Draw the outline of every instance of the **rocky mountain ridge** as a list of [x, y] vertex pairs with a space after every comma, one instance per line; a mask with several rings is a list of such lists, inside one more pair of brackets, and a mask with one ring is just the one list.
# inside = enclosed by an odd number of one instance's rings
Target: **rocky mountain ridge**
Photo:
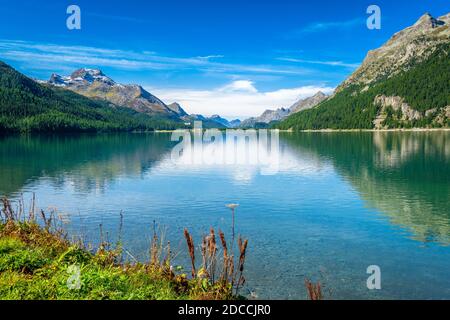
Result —
[[287, 108], [281, 108], [274, 110], [267, 110], [262, 114], [258, 117], [252, 117], [245, 120], [239, 126], [245, 128], [250, 128], [258, 126], [263, 126], [275, 123], [281, 121], [285, 119], [289, 116], [298, 112], [312, 108], [316, 106], [328, 98], [329, 97], [320, 91], [313, 95], [313, 96], [302, 99], [294, 103], [291, 107]]
[[177, 117], [186, 112], [179, 107], [169, 107], [161, 100], [147, 91], [139, 85], [125, 85], [117, 83], [113, 80], [104, 74], [101, 70], [97, 69], [82, 68], [75, 71], [70, 76], [61, 76], [53, 73], [48, 82], [49, 84], [71, 90], [77, 93], [90, 98], [105, 100], [110, 102], [116, 105], [130, 108], [138, 112], [153, 115], [158, 115], [170, 117]]
[[430, 13], [424, 13], [415, 24], [394, 34], [384, 45], [377, 49], [369, 51], [361, 66], [335, 90], [339, 92], [352, 85], [359, 85], [364, 87], [363, 90], [367, 90], [368, 87], [377, 81], [384, 78], [389, 78], [403, 71], [408, 70], [411, 66], [411, 62], [418, 63], [425, 60], [432, 54], [439, 44], [447, 43], [450, 36], [450, 13], [437, 18], [432, 17]]
[[48, 81], [38, 81], [41, 83], [46, 83], [58, 87], [70, 90], [87, 97], [90, 98], [108, 101], [115, 105], [130, 108], [137, 112], [150, 115], [166, 117], [178, 120], [183, 122], [187, 125], [192, 125], [193, 121], [203, 121], [206, 127], [231, 128], [240, 124], [240, 120], [234, 120], [230, 122], [218, 115], [214, 115], [210, 117], [194, 114], [190, 115], [176, 102], [170, 104], [166, 104], [160, 99], [144, 89], [142, 86], [133, 84], [127, 85], [118, 83], [106, 75], [99, 69], [82, 68], [67, 76], [63, 76], [53, 73]]
[[449, 112], [450, 98], [449, 92], [450, 78], [450, 13], [435, 19], [428, 12], [419, 18], [416, 23], [396, 33], [380, 48], [369, 51], [361, 66], [336, 88], [334, 94], [317, 107], [292, 114], [277, 126], [282, 129], [297, 130], [345, 129], [380, 129], [403, 128], [448, 128], [450, 124]]

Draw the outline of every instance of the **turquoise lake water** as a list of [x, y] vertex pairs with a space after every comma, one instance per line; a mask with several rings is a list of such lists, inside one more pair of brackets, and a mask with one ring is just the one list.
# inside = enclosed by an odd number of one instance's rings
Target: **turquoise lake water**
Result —
[[[450, 132], [285, 133], [280, 134], [279, 171], [266, 175], [258, 165], [229, 165], [225, 164], [195, 165], [171, 161], [172, 142], [169, 133], [1, 137], [0, 142], [0, 195], [18, 200], [22, 195], [27, 204], [35, 192], [38, 207], [48, 211], [54, 208], [61, 214], [71, 235], [82, 235], [87, 242], [98, 243], [100, 223], [112, 241], [116, 238], [120, 223], [119, 214], [123, 210], [124, 220], [123, 235], [125, 248], [135, 259], [144, 260], [147, 256], [154, 220], [170, 241], [174, 251], [179, 252], [176, 262], [188, 266], [182, 228], [187, 227], [197, 243], [210, 227], [220, 228], [230, 235], [231, 215], [225, 204], [239, 203], [236, 213], [236, 231], [249, 239], [246, 272], [247, 283], [242, 293], [250, 297], [276, 299], [305, 299], [304, 277], [324, 283], [326, 299], [450, 299]], [[366, 268], [377, 264], [381, 269], [381, 290], [368, 290]]]

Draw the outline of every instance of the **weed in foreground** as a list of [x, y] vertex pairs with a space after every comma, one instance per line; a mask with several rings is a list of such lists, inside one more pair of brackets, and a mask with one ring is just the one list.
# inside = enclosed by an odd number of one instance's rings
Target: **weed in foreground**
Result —
[[[239, 239], [239, 258], [235, 273], [233, 254], [228, 249], [223, 232], [219, 231], [223, 252], [222, 262], [218, 257], [218, 247], [214, 230], [203, 239], [201, 250], [202, 254], [202, 263], [197, 272], [196, 265], [194, 241], [188, 230], [184, 231], [192, 264], [192, 277], [188, 278], [186, 274], [177, 274], [171, 265], [173, 254], [170, 248], [170, 242], [163, 242], [163, 237], [158, 235], [154, 227], [150, 250], [150, 258], [148, 262], [123, 262], [124, 249], [120, 238], [115, 246], [108, 241], [108, 236], [103, 237], [103, 230], [100, 244], [96, 250], [90, 250], [82, 243], [69, 241], [55, 211], [48, 213], [41, 211], [35, 213], [34, 197], [29, 213], [25, 211], [22, 200], [15, 211], [9, 199], [1, 199], [2, 205], [0, 212], [0, 299], [179, 299], [237, 299], [239, 288], [245, 281], [243, 275], [247, 241]], [[77, 291], [69, 288], [67, 283], [73, 265], [78, 266], [80, 271], [80, 287]]]

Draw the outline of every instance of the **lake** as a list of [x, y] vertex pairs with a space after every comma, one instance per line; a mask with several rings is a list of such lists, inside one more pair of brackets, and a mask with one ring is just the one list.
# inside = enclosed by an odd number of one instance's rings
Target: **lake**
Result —
[[[280, 133], [278, 154], [279, 170], [266, 175], [258, 165], [231, 165], [223, 164], [195, 165], [171, 161], [171, 133], [41, 136], [13, 136], [0, 138], [0, 195], [17, 200], [22, 196], [27, 204], [35, 192], [38, 208], [58, 211], [71, 235], [81, 235], [87, 242], [98, 244], [100, 236], [99, 224], [110, 240], [117, 239], [120, 222], [120, 212], [123, 211], [123, 242], [129, 259], [146, 260], [154, 221], [178, 254], [176, 262], [189, 268], [182, 228], [188, 228], [197, 244], [210, 227], [223, 229], [228, 236], [231, 232], [231, 215], [226, 203], [239, 203], [236, 213], [236, 231], [249, 239], [246, 269], [247, 282], [242, 294], [255, 298], [280, 299], [305, 299], [304, 278], [308, 277], [323, 284], [326, 299], [450, 299], [450, 132], [432, 132]], [[377, 264], [381, 269], [381, 290], [368, 290], [366, 268]]]

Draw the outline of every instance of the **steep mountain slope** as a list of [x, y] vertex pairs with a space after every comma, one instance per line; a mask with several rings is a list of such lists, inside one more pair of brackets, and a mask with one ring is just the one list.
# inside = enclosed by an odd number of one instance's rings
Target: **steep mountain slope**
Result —
[[48, 82], [50, 84], [68, 89], [87, 97], [106, 100], [116, 105], [130, 108], [138, 112], [154, 115], [173, 117], [177, 117], [180, 110], [176, 111], [172, 109], [178, 109], [173, 104], [171, 109], [162, 101], [138, 85], [125, 85], [117, 83], [113, 80], [105, 75], [101, 70], [95, 69], [82, 68], [77, 70], [70, 75], [65, 77], [55, 74], [52, 75]]
[[320, 91], [316, 93], [316, 94], [312, 96], [298, 101], [289, 108], [289, 113], [292, 114], [312, 108], [316, 106], [323, 101], [328, 98], [328, 96], [322, 92]]
[[184, 109], [178, 103], [174, 102], [174, 103], [167, 105], [167, 109], [168, 108], [173, 112], [179, 117], [187, 116], [188, 115]]
[[182, 124], [176, 122], [149, 116], [127, 108], [120, 107], [104, 101], [95, 101], [68, 90], [41, 84], [21, 74], [5, 63], [0, 62], [0, 132], [35, 131], [101, 131], [124, 130], [139, 130], [166, 129], [178, 127]]
[[278, 128], [295, 130], [314, 129], [370, 129], [428, 127], [449, 127], [450, 109], [450, 28], [450, 13], [437, 19], [425, 14], [412, 26], [396, 34], [383, 46], [376, 50], [369, 52], [361, 67], [339, 86], [332, 97], [314, 108], [294, 114], [279, 124]]
[[429, 13], [426, 13], [412, 26], [394, 34], [383, 46], [375, 50], [369, 51], [361, 66], [346, 80], [335, 90], [339, 92], [348, 87], [355, 84], [360, 85], [370, 85], [377, 81], [392, 77], [403, 71], [409, 70], [419, 63], [427, 60], [433, 53], [440, 44], [448, 43], [450, 35], [450, 13], [437, 19], [433, 18]]

